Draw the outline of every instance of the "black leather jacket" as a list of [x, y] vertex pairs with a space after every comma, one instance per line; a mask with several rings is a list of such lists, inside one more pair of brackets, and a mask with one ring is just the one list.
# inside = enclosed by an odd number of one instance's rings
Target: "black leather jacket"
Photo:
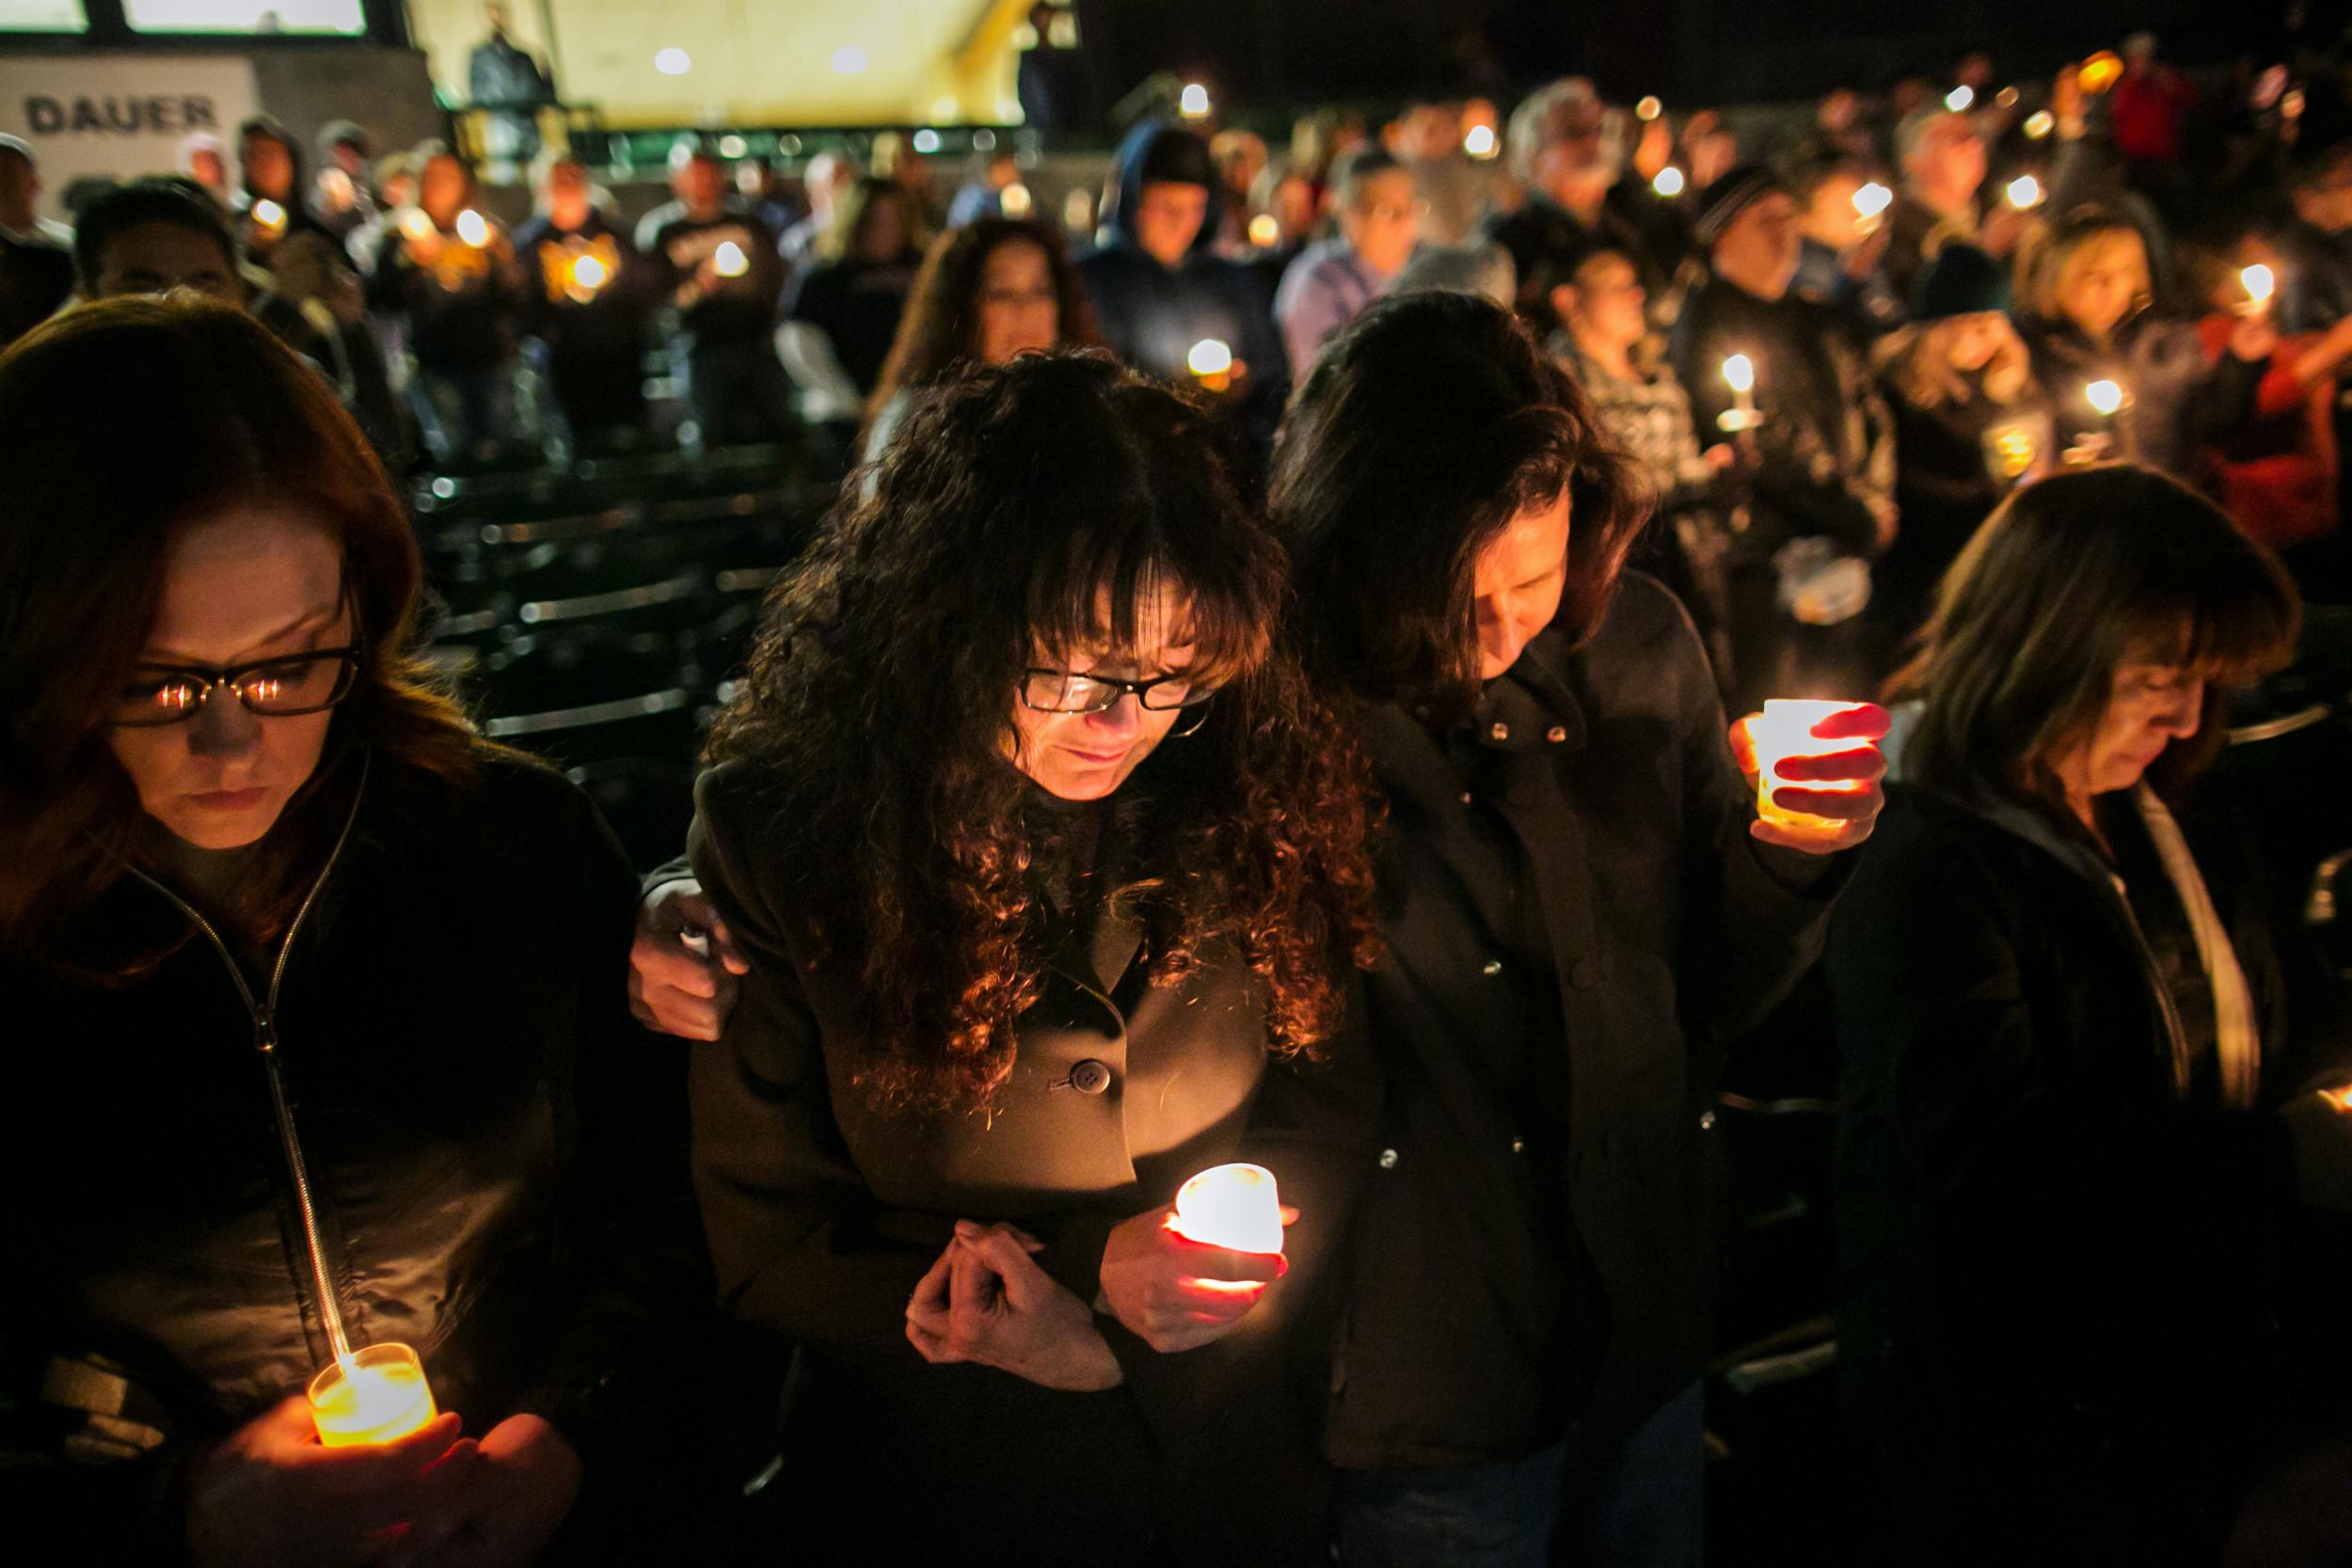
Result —
[[268, 1033], [304, 1152], [326, 1269], [353, 1344], [402, 1340], [421, 1352], [436, 1397], [476, 1434], [520, 1410], [550, 1418], [596, 1470], [622, 1419], [654, 1317], [701, 1288], [682, 1262], [653, 1262], [664, 1223], [684, 1217], [683, 1052], [648, 1039], [628, 1021], [622, 985], [636, 885], [619, 850], [581, 794], [540, 766], [490, 757], [469, 791], [378, 761], [363, 786], [353, 757], [323, 785], [319, 810], [352, 811], [350, 831], [292, 936], [273, 1008], [268, 955], [239, 954], [246, 987], [174, 894], [125, 875], [60, 940], [67, 959], [85, 964], [130, 950], [165, 955], [129, 978], [101, 983], [18, 957], [0, 961], [10, 1004], [0, 1066], [0, 1522], [11, 1547], [56, 1542], [20, 1561], [152, 1560], [176, 1557], [183, 1457], [301, 1388], [332, 1355], [261, 1039]]

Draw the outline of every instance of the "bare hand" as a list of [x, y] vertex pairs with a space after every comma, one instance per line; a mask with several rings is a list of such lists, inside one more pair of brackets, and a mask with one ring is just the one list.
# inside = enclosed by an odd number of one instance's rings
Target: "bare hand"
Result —
[[1039, 1268], [1029, 1256], [1038, 1243], [1011, 1227], [967, 1221], [958, 1222], [956, 1237], [917, 1286], [906, 1310], [906, 1335], [919, 1354], [933, 1364], [967, 1362], [989, 1366], [1045, 1387], [1080, 1392], [1101, 1391], [1122, 1384], [1123, 1374], [1085, 1304]]
[[[628, 991], [632, 1014], [652, 1029], [691, 1039], [718, 1040], [739, 994], [738, 980], [750, 967], [736, 947], [724, 923], [694, 879], [683, 879], [658, 885], [640, 907], [635, 939], [631, 946]], [[690, 944], [690, 941], [707, 945], [707, 956]]]
[[582, 1466], [573, 1449], [548, 1422], [533, 1414], [510, 1416], [479, 1440], [479, 1463], [436, 1538], [415, 1529], [387, 1560], [387, 1568], [523, 1568], [536, 1560], [569, 1513], [579, 1494]]
[[2239, 318], [2229, 340], [2229, 350], [2235, 358], [2248, 363], [2258, 363], [2270, 357], [2278, 348], [2280, 337], [2274, 315], [2267, 309], [2257, 313]]
[[[1797, 826], [1759, 818], [1750, 825], [1751, 837], [1810, 854], [1825, 855], [1856, 847], [1868, 839], [1885, 801], [1882, 782], [1887, 765], [1877, 743], [1888, 731], [1889, 714], [1875, 704], [1858, 704], [1814, 725], [1813, 737], [1834, 744], [1823, 752], [1790, 755], [1780, 762], [1776, 772], [1785, 782], [1772, 790], [1773, 803], [1786, 811], [1828, 819], [1833, 827]], [[1730, 726], [1730, 740], [1735, 759], [1753, 789], [1760, 782], [1751, 726], [1760, 715], [1749, 715]]]
[[460, 1418], [447, 1411], [418, 1432], [389, 1444], [329, 1448], [319, 1443], [308, 1400], [297, 1394], [258, 1417], [199, 1457], [191, 1471], [185, 1518], [189, 1555], [199, 1568], [278, 1568], [291, 1561], [326, 1568], [377, 1562], [419, 1530], [436, 1538], [447, 1531], [482, 1460], [474, 1441], [459, 1438]]
[[1721, 474], [1730, 469], [1736, 464], [1738, 456], [1736, 449], [1728, 442], [1719, 442], [1703, 450], [1700, 455], [1703, 462], [1713, 472]]
[[[1282, 1255], [1238, 1252], [1192, 1241], [1171, 1228], [1172, 1209], [1164, 1206], [1120, 1223], [1107, 1237], [1100, 1275], [1104, 1300], [1120, 1322], [1157, 1352], [1169, 1353], [1198, 1348], [1229, 1333], [1263, 1295], [1268, 1285], [1288, 1270]], [[1298, 1212], [1284, 1206], [1284, 1224], [1294, 1222]]]

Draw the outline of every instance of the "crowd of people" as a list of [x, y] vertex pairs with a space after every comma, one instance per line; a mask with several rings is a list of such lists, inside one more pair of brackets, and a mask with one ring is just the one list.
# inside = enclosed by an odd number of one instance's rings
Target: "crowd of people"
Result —
[[[1119, 144], [1084, 244], [1036, 214], [1017, 160], [985, 157], [947, 201], [907, 143], [778, 171], [681, 144], [664, 203], [628, 223], [577, 159], [541, 158], [531, 221], [509, 232], [464, 160], [437, 146], [373, 160], [362, 127], [329, 127], [319, 170], [266, 119], [42, 226], [30, 149], [0, 146], [0, 957], [17, 1024], [0, 1099], [0, 1534], [37, 1560], [272, 1565], [686, 1562], [1490, 1565], [1780, 1560], [1781, 1547], [1707, 1539], [1707, 1372], [1718, 1351], [1722, 1069], [1796, 998], [1818, 997], [1836, 1038], [1837, 1352], [1849, 1435], [1818, 1456], [1848, 1504], [1822, 1535], [1858, 1561], [2308, 1564], [2351, 1550], [2352, 1403], [2334, 1331], [2352, 1301], [2352, 1011], [2302, 912], [2215, 773], [2227, 695], [2280, 673], [2344, 590], [2336, 373], [2352, 351], [2352, 101], [2310, 61], [2195, 87], [2142, 36], [2031, 92], [2000, 88], [1984, 56], [1869, 103], [1839, 92], [1765, 131], [1556, 81], [1516, 104], [1414, 103], [1382, 126], [1319, 113], [1277, 158], [1256, 135], [1148, 119]], [[645, 442], [666, 399], [690, 444], [770, 440], [848, 407], [857, 462], [808, 550], [781, 575], [716, 723], [677, 859], [641, 879], [577, 787], [475, 727], [429, 661], [425, 569], [395, 478], [527, 444], [553, 457]], [[431, 1396], [350, 1442], [330, 1392], [406, 1345]], [[1184, 1196], [1269, 1174], [1268, 1235], [1212, 1230]], [[1789, 728], [1771, 701], [1830, 699]]]

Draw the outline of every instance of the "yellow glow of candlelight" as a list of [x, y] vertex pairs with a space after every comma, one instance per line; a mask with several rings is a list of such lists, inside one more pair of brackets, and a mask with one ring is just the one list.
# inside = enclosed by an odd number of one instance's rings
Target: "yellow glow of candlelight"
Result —
[[1669, 165], [1659, 171], [1652, 181], [1653, 189], [1659, 197], [1669, 198], [1679, 196], [1686, 187], [1686, 178], [1678, 167]]
[[454, 226], [455, 234], [467, 245], [476, 248], [485, 247], [490, 238], [490, 230], [487, 222], [478, 212], [469, 209], [459, 214]]
[[286, 211], [274, 200], [263, 198], [255, 202], [251, 209], [251, 214], [257, 224], [265, 229], [275, 230], [282, 229], [286, 222]]
[[1662, 103], [1656, 95], [1643, 97], [1635, 105], [1635, 113], [1638, 119], [1646, 122], [1658, 119], [1662, 113]]
[[1000, 196], [1000, 210], [1005, 217], [1010, 219], [1026, 219], [1033, 210], [1033, 197], [1025, 184], [1016, 182], [1005, 187]]
[[2352, 1086], [2325, 1088], [2318, 1091], [2322, 1099], [2328, 1101], [2334, 1109], [2344, 1112], [2352, 1112]]
[[411, 208], [405, 213], [400, 221], [401, 230], [410, 239], [421, 242], [433, 238], [437, 230], [431, 217], [421, 209]]
[[1858, 188], [1852, 198], [1854, 209], [1859, 215], [1867, 219], [1876, 218], [1884, 213], [1893, 202], [1894, 197], [1890, 188], [1878, 182], [1869, 182]]
[[312, 1378], [308, 1393], [320, 1440], [327, 1448], [389, 1443], [421, 1429], [435, 1419], [438, 1411], [416, 1353], [404, 1344], [373, 1345], [343, 1356]]
[[1486, 160], [1495, 157], [1500, 150], [1495, 128], [1485, 124], [1472, 124], [1465, 133], [1463, 145], [1466, 153], [1473, 159]]
[[1228, 374], [1232, 368], [1233, 358], [1229, 345], [1220, 340], [1207, 339], [1196, 342], [1189, 351], [1186, 361], [1188, 370], [1196, 376], [1205, 378]]
[[1262, 249], [1272, 248], [1280, 242], [1280, 224], [1272, 214], [1261, 214], [1251, 219], [1248, 225], [1248, 235], [1251, 245]]
[[2275, 275], [2268, 266], [2257, 263], [2245, 267], [2239, 274], [2240, 282], [2252, 304], [2257, 309], [2267, 307], [2274, 293], [2276, 283]]
[[749, 269], [748, 257], [740, 245], [733, 241], [724, 241], [717, 246], [712, 259], [713, 270], [719, 277], [732, 278], [745, 276]]
[[1745, 395], [1753, 391], [1756, 380], [1755, 369], [1752, 359], [1744, 354], [1735, 354], [1724, 360], [1722, 367], [1722, 374], [1725, 383], [1735, 393]]
[[1188, 83], [1183, 87], [1179, 101], [1179, 111], [1184, 118], [1191, 119], [1204, 119], [1210, 114], [1211, 105], [1208, 91], [1204, 85], [1198, 83]]
[[2012, 480], [2020, 477], [2032, 467], [2038, 454], [2033, 434], [2022, 425], [2012, 424], [1995, 428], [1991, 434], [1992, 444], [1999, 461], [2002, 477]]
[[[1835, 828], [1844, 825], [1836, 819], [1785, 810], [1773, 801], [1773, 791], [1784, 783], [1779, 769], [1792, 757], [1820, 754], [1843, 748], [1847, 742], [1823, 740], [1814, 734], [1818, 725], [1835, 715], [1852, 709], [1856, 705], [1838, 701], [1775, 699], [1766, 701], [1761, 713], [1750, 721], [1750, 735], [1754, 745], [1758, 776], [1758, 812], [1765, 820], [1790, 827]], [[1798, 787], [1820, 789], [1837, 787], [1807, 781], [1796, 781]]]
[[2049, 110], [2038, 110], [2028, 116], [2022, 126], [2027, 138], [2038, 140], [2047, 138], [2056, 128], [2056, 118]]
[[2102, 51], [2089, 57], [2079, 69], [2077, 74], [2078, 84], [2085, 92], [2094, 95], [2104, 94], [2119, 81], [2124, 72], [2124, 63], [2118, 55], [2110, 51]]
[[2085, 388], [2085, 397], [2092, 408], [2104, 417], [2111, 417], [2120, 411], [2124, 403], [2124, 394], [2121, 386], [2113, 380], [2101, 379], [2090, 382]]
[[574, 260], [571, 270], [574, 285], [590, 293], [599, 289], [609, 278], [608, 269], [603, 261], [593, 254], [581, 254]]
[[2028, 174], [2020, 176], [2009, 182], [2005, 193], [2010, 206], [2020, 210], [2029, 209], [2040, 205], [2045, 198], [2045, 193], [2040, 180]]
[[1247, 1253], [1278, 1254], [1283, 1250], [1283, 1231], [1276, 1180], [1271, 1172], [1253, 1164], [1230, 1164], [1210, 1168], [1190, 1178], [1176, 1194], [1171, 1227], [1193, 1242]]
[[1963, 113], [1973, 106], [1975, 100], [1974, 89], [1963, 84], [1954, 87], [1944, 99], [1945, 105], [1949, 112]]

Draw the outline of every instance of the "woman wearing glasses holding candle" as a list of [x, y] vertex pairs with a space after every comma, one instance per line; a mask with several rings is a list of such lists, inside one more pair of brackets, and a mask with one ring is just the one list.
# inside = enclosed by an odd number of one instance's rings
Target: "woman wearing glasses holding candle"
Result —
[[[707, 934], [734, 969], [723, 1031], [699, 960], [675, 940], [683, 884], [659, 891], [633, 980], [647, 1018], [718, 1040], [693, 1056], [695, 1172], [723, 1299], [738, 1316], [800, 1343], [773, 1494], [778, 1544], [825, 1562], [1266, 1563], [1322, 1561], [1323, 1488], [1310, 1428], [1326, 1372], [1309, 1309], [1371, 1132], [1363, 1073], [1334, 1037], [1344, 977], [1373, 947], [1361, 787], [1353, 757], [1277, 637], [1284, 586], [1279, 552], [1230, 487], [1199, 406], [1091, 356], [1024, 356], [926, 398], [863, 489], [776, 591], [744, 687], [713, 732], [689, 854]], [[1170, 1229], [1170, 1199], [1194, 1173], [1236, 1160], [1268, 1167], [1298, 1216], [1280, 1257], [1205, 1246]]]
[[2035, 376], [2050, 394], [2059, 450], [2076, 463], [2114, 457], [2153, 467], [2188, 482], [2201, 478], [2201, 442], [2218, 441], [2244, 428], [2255, 411], [2257, 390], [2278, 341], [2278, 328], [2266, 307], [2249, 309], [2217, 348], [2209, 351], [2195, 321], [2166, 316], [2157, 309], [2146, 243], [2131, 223], [2105, 209], [2085, 206], [2065, 215], [2018, 257], [2015, 292], [2018, 326], [2033, 356]]
[[[621, 1488], [625, 1473], [594, 1467], [639, 1408], [629, 1391], [655, 1286], [635, 1243], [685, 1190], [680, 1062], [646, 1052], [607, 977], [628, 939], [632, 879], [585, 799], [548, 769], [482, 747], [453, 707], [421, 685], [412, 637], [421, 567], [408, 526], [376, 463], [322, 380], [243, 315], [217, 307], [119, 299], [62, 317], [0, 358], [0, 968], [10, 1002], [0, 1086], [0, 1514], [24, 1561], [188, 1560], [201, 1565], [378, 1562], [396, 1544], [431, 1562], [525, 1564], [548, 1543], [583, 1482]], [[393, 1343], [419, 1352], [437, 1418], [411, 1375], [406, 1422], [304, 1399], [314, 1371], [397, 1392], [372, 1365]], [[326, 1449], [350, 1420], [377, 1440]], [[456, 885], [480, 890], [464, 911], [442, 907]]]
[[1841, 1371], [1899, 1527], [1900, 1558], [1924, 1562], [2213, 1562], [2256, 1461], [2289, 1439], [2296, 1384], [2316, 1391], [2341, 1351], [2341, 1306], [2316, 1327], [2323, 1356], [2296, 1356], [2290, 1285], [2311, 1245], [2302, 1207], [2352, 1210], [2352, 1117], [2296, 1089], [2309, 1071], [2281, 1028], [2276, 962], [2247, 878], [2244, 833], [2186, 785], [2214, 736], [2219, 689], [2283, 663], [2295, 637], [2296, 600], [2277, 562], [2204, 499], [2154, 472], [2120, 467], [2052, 477], [2013, 495], [1979, 531], [1947, 578], [1920, 655], [1901, 676], [1895, 802], [1834, 923], [1827, 957], [1843, 1065], [1838, 1183]]
[[1558, 1561], [1696, 1563], [1699, 1552], [1700, 1375], [1711, 1351], [1712, 1073], [1721, 1052], [1781, 996], [1815, 953], [1849, 850], [1867, 837], [1879, 805], [1878, 710], [1856, 706], [1795, 743], [1776, 804], [1813, 816], [1804, 828], [1758, 820], [1748, 720], [1727, 737], [1712, 673], [1687, 614], [1654, 579], [1619, 572], [1641, 516], [1628, 474], [1577, 388], [1504, 310], [1466, 295], [1430, 294], [1375, 303], [1327, 346], [1294, 405], [1277, 458], [1272, 505], [1295, 556], [1311, 665], [1362, 725], [1389, 815], [1377, 878], [1388, 956], [1364, 978], [1366, 1025], [1388, 1083], [1379, 1142], [1358, 1219], [1327, 1448], [1343, 1469], [1342, 1547], [1348, 1564], [1529, 1568]]

